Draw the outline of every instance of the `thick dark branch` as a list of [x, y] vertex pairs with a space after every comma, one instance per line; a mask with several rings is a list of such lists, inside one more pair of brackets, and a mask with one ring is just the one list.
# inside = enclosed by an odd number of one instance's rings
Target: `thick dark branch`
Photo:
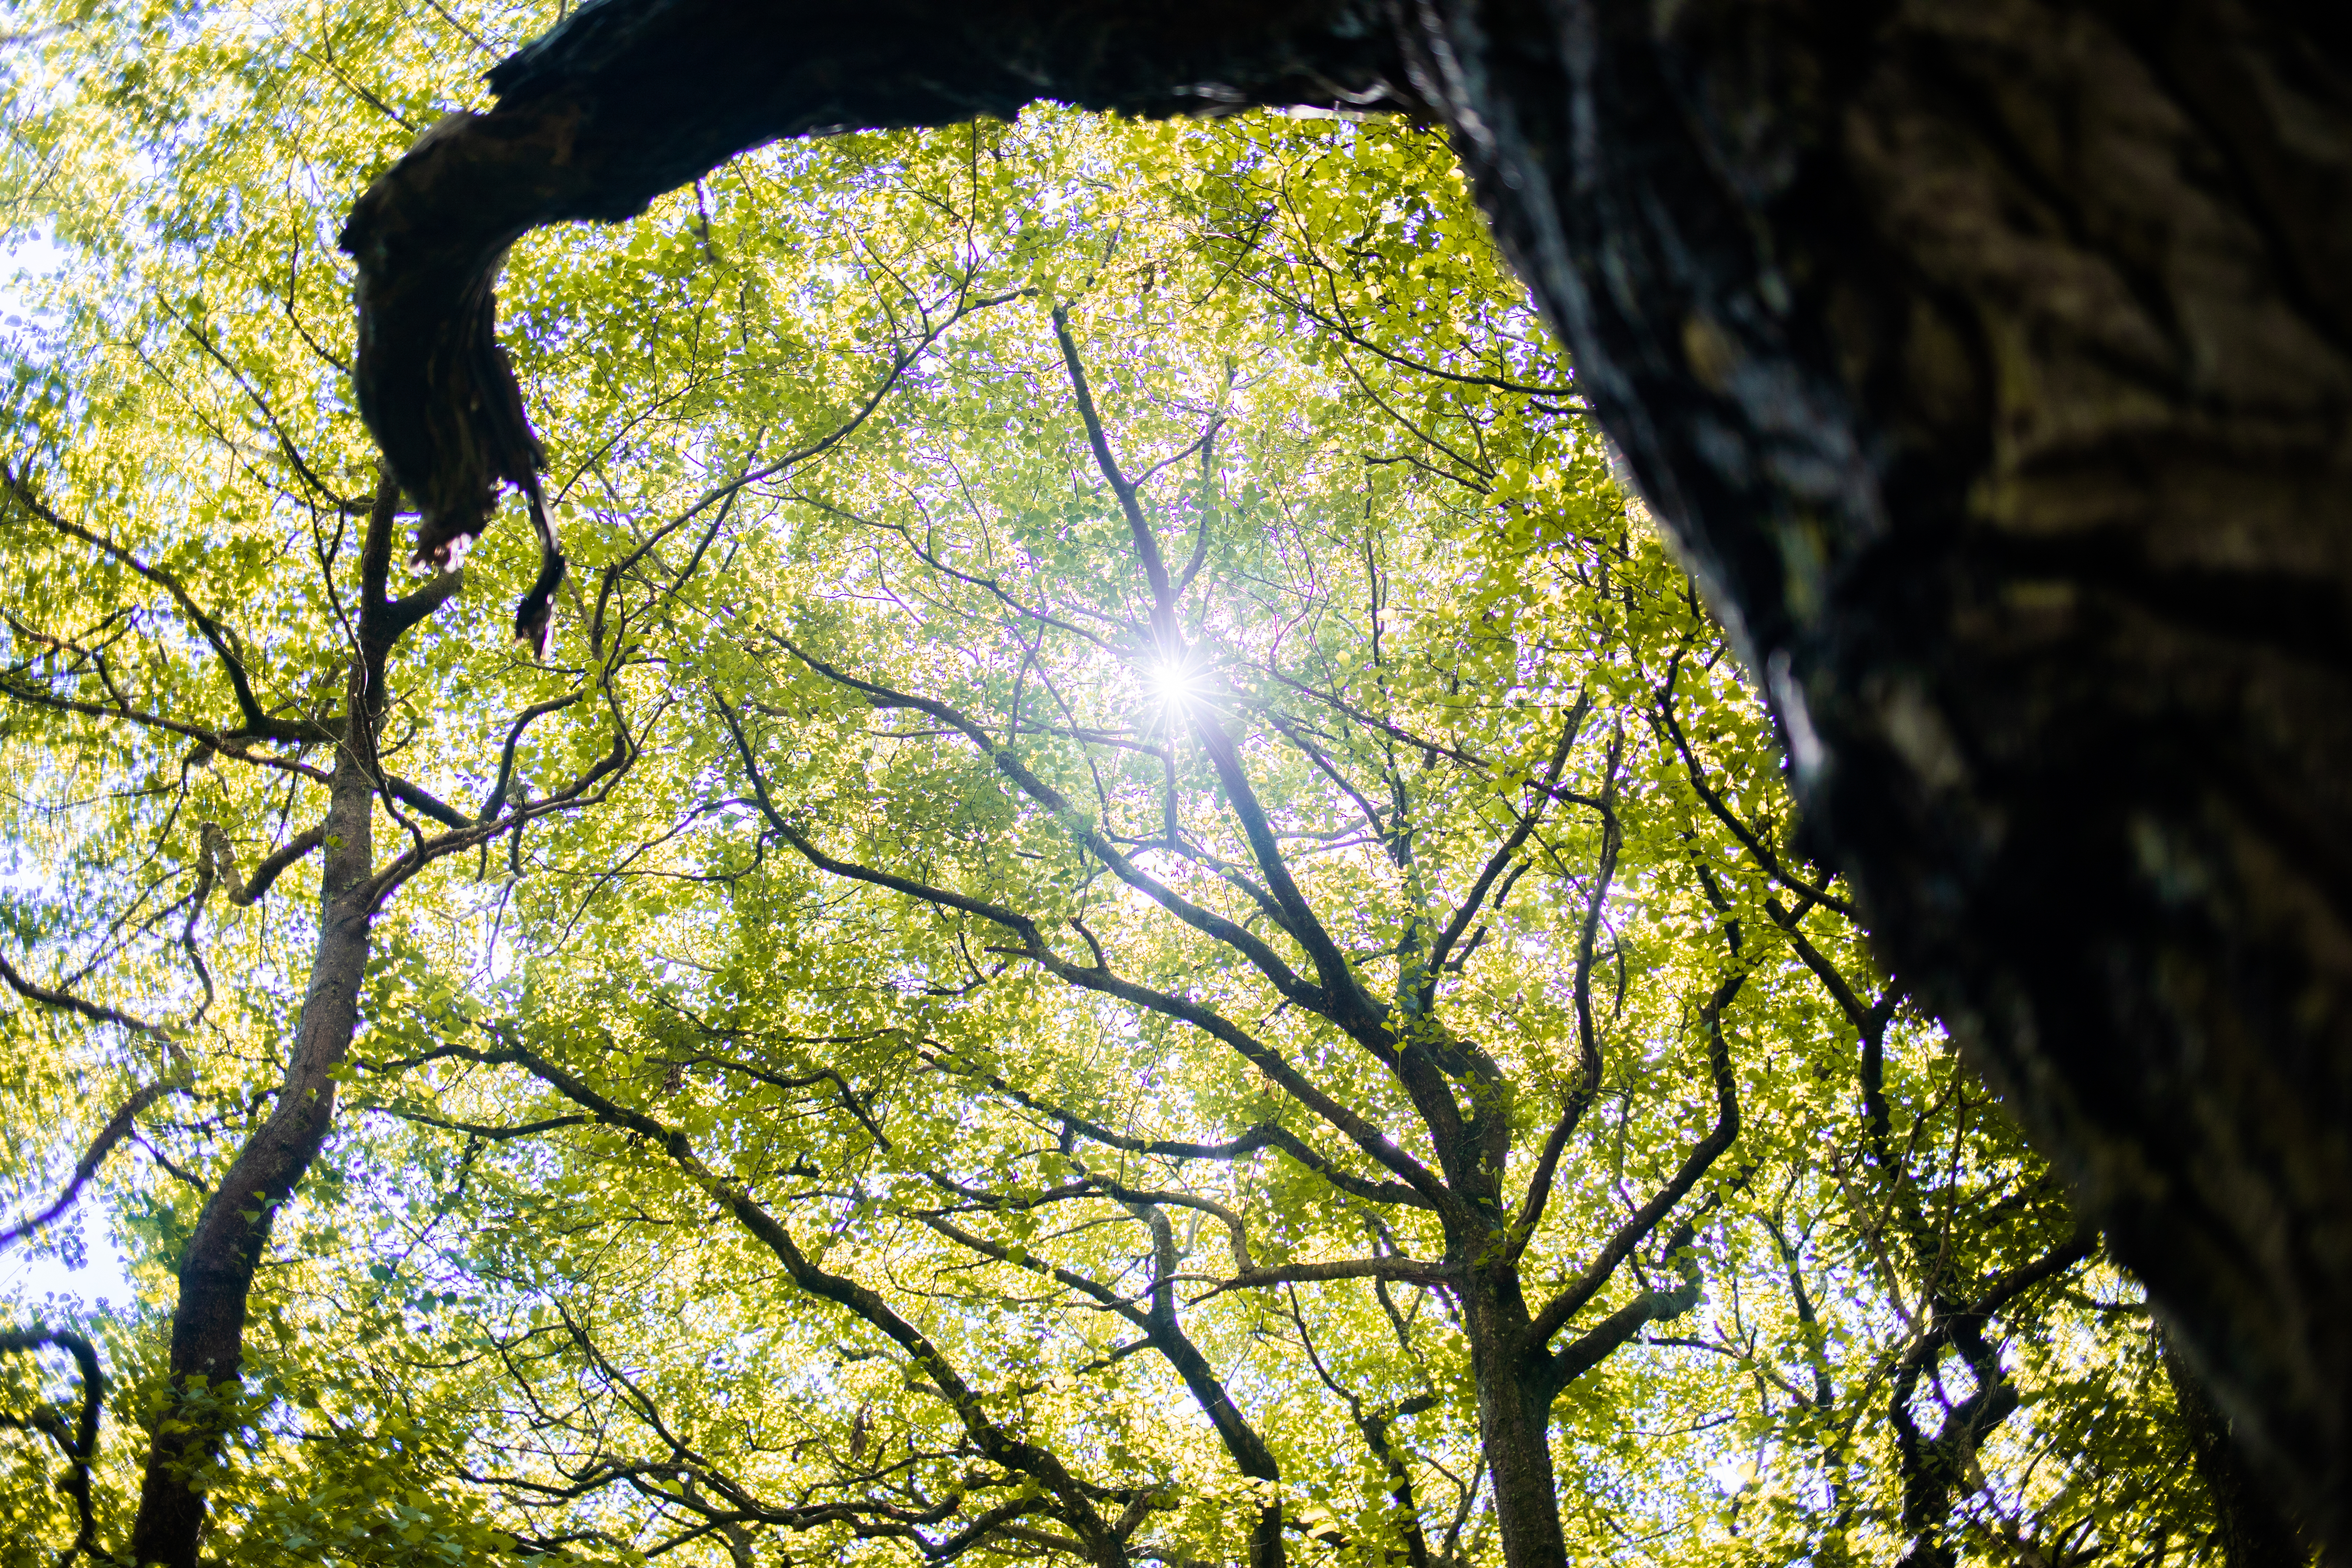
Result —
[[965, 1247], [1001, 1263], [1047, 1278], [1081, 1293], [1149, 1333], [1151, 1328], [1149, 1313], [1125, 1296], [1095, 1279], [971, 1232], [938, 1214], [919, 1214], [915, 1216], [925, 1226]]
[[1151, 592], [1151, 619], [1160, 657], [1170, 659], [1181, 658], [1185, 648], [1175, 615], [1175, 590], [1151, 526], [1141, 509], [1136, 488], [1124, 475], [1113, 453], [1094, 401], [1075, 341], [1069, 330], [1067, 306], [1056, 306], [1052, 314], [1055, 332], [1097, 465], [1112, 489], [1129, 528], [1130, 537]]
[[1275, 1123], [1260, 1123], [1221, 1143], [1202, 1143], [1184, 1141], [1140, 1139], [1124, 1135], [1068, 1111], [1048, 1105], [992, 1075], [983, 1078], [990, 1087], [1027, 1108], [1054, 1119], [1090, 1141], [1125, 1152], [1181, 1159], [1234, 1160], [1270, 1146], [1278, 1150], [1343, 1191], [1370, 1201], [1426, 1208], [1432, 1205], [1420, 1192], [1401, 1183], [1371, 1181], [1338, 1169], [1324, 1156], [1287, 1130]]
[[1326, 1003], [1317, 1009], [1358, 1037], [1369, 1037], [1383, 1048], [1391, 1046], [1384, 1024], [1387, 1010], [1368, 993], [1346, 957], [1307, 901], [1291, 875], [1270, 821], [1242, 763], [1237, 747], [1214, 714], [1196, 705], [1192, 727], [1224, 791], [1266, 884], [1286, 918], [1284, 925], [1312, 959]]
[[[731, 1058], [701, 1052], [693, 1060], [746, 1076], [779, 1089], [796, 1090], [824, 1082], [832, 1083], [840, 1101], [879, 1148], [890, 1149], [892, 1141], [843, 1074], [830, 1067], [798, 1075], [779, 1074]], [[840, 1037], [822, 1043], [845, 1043], [874, 1037], [870, 1036]]]
[[1185, 998], [1128, 981], [1109, 972], [1068, 963], [1045, 950], [1022, 953], [1066, 982], [1194, 1026], [1229, 1046], [1296, 1099], [1349, 1138], [1364, 1153], [1399, 1176], [1441, 1214], [1457, 1214], [1460, 1207], [1434, 1173], [1391, 1142], [1374, 1122], [1343, 1104], [1304, 1076], [1279, 1053], [1212, 1009]]
[[[377, 907], [404, 882], [432, 862], [475, 847], [544, 816], [577, 810], [601, 802], [635, 762], [638, 751], [616, 716], [611, 744], [605, 754], [560, 789], [488, 821], [469, 819], [419, 790], [414, 805], [450, 826], [451, 830], [415, 844], [382, 869], [373, 880], [369, 907]], [[394, 798], [408, 800], [407, 795], [394, 793]], [[395, 781], [386, 780], [387, 791]]]
[[463, 569], [453, 569], [436, 574], [431, 580], [411, 593], [385, 605], [378, 623], [388, 638], [394, 639], [428, 617], [461, 592], [466, 583]]
[[1464, 1271], [1460, 1265], [1382, 1255], [1375, 1258], [1303, 1263], [1255, 1268], [1223, 1279], [1210, 1276], [1178, 1276], [1181, 1279], [1208, 1283], [1212, 1288], [1194, 1299], [1195, 1303], [1232, 1290], [1267, 1288], [1278, 1285], [1364, 1279], [1433, 1284], [1458, 1278]]
[[[1261, 275], [1253, 274], [1248, 280], [1288, 309], [1296, 310], [1353, 346], [1359, 347], [1402, 369], [1464, 385], [1475, 385], [1518, 395], [1559, 400], [1572, 405], [1580, 395], [1568, 387], [1548, 387], [1517, 382], [1505, 377], [1453, 371], [1391, 351], [1373, 342], [1342, 314], [1326, 311], [1303, 296], [1275, 287]], [[1329, 269], [1319, 258], [1313, 264]]]
[[1788, 936], [1794, 950], [1809, 970], [1818, 978], [1851, 1024], [1865, 1037], [1871, 1033], [1877, 1010], [1862, 1001], [1851, 984], [1806, 936], [1801, 924], [1804, 904], [1812, 901], [1809, 894], [1793, 911], [1772, 897], [1764, 900], [1768, 915]]
[[541, 456], [509, 368], [494, 342], [493, 285], [508, 246], [529, 228], [576, 217], [618, 222], [751, 145], [808, 132], [960, 122], [982, 115], [1008, 119], [1038, 96], [1129, 112], [1175, 114], [1234, 103], [1409, 100], [1401, 62], [1378, 11], [1341, 0], [1215, 1], [1203, 11], [1102, 5], [1082, 21], [1049, 9], [987, 3], [946, 11], [894, 0], [849, 11], [801, 0], [750, 7], [714, 0], [664, 0], [651, 5], [587, 7], [490, 73], [497, 110], [445, 118], [362, 197], [340, 241], [359, 260], [360, 334], [355, 380], [361, 408], [402, 482], [424, 509], [421, 550], [480, 531], [495, 485], [535, 475]]
[[[2018, 1409], [2022, 1400], [1984, 1333], [1987, 1321], [2028, 1290], [2073, 1268], [2094, 1252], [2098, 1239], [2092, 1232], [2079, 1231], [2064, 1244], [2000, 1278], [1965, 1306], [1938, 1303], [1931, 1323], [1901, 1357], [1891, 1383], [1888, 1413], [1894, 1427], [1904, 1486], [1902, 1520], [1913, 1543], [1899, 1568], [1938, 1568], [1951, 1561], [1941, 1544], [1955, 1490], [1966, 1485], [1970, 1458], [1987, 1435]], [[1966, 1397], [1949, 1406], [1933, 1436], [1921, 1433], [1911, 1406], [1919, 1377], [1932, 1371], [1948, 1348], [1958, 1351], [1977, 1385]]]
[[943, 1564], [951, 1562], [996, 1535], [1011, 1521], [1044, 1510], [1041, 1500], [1015, 1499], [989, 1509], [975, 1516], [966, 1527], [933, 1543], [917, 1537], [927, 1563]]
[[446, 1120], [390, 1104], [354, 1105], [354, 1110], [376, 1111], [415, 1124], [492, 1142], [501, 1142], [530, 1137], [574, 1126], [596, 1124], [596, 1117], [583, 1113], [546, 1118], [518, 1125], [480, 1124]]
[[1694, 1227], [1686, 1221], [1668, 1242], [1667, 1250], [1682, 1277], [1682, 1285], [1671, 1290], [1648, 1289], [1564, 1347], [1549, 1362], [1554, 1392], [1566, 1388], [1653, 1322], [1672, 1320], [1696, 1308], [1703, 1291], [1703, 1280], [1696, 1254], [1690, 1247]]
[[248, 726], [236, 731], [224, 731], [135, 709], [119, 701], [110, 704], [90, 702], [49, 692], [26, 677], [0, 674], [0, 693], [35, 705], [102, 720], [116, 720], [193, 740], [211, 750], [241, 762], [322, 782], [329, 776], [325, 770], [296, 759], [257, 754], [244, 751], [240, 742], [256, 739], [297, 742], [333, 739], [332, 732], [320, 726], [273, 721], [265, 732]]
[[283, 456], [306, 485], [335, 510], [344, 510], [356, 503], [335, 491], [310, 468], [269, 403], [246, 373], [198, 323], [178, 314], [165, 298], [157, 300], [163, 310], [175, 320], [209, 358], [226, 372], [270, 429]]
[[91, 1002], [60, 989], [43, 986], [24, 978], [5, 957], [0, 957], [0, 980], [26, 999], [57, 1010], [70, 1013], [94, 1022], [111, 1023], [160, 1040], [177, 1051], [168, 1033], [162, 1028], [111, 1007]]
[[510, 785], [519, 746], [525, 732], [537, 719], [568, 709], [581, 700], [583, 693], [576, 691], [568, 695], [530, 705], [521, 711], [512, 722], [501, 748], [499, 772], [495, 782], [477, 814], [475, 822], [490, 821], [507, 797]]
[[383, 777], [383, 791], [394, 799], [421, 813], [449, 828], [462, 830], [476, 828], [482, 825], [483, 818], [471, 817], [439, 799], [415, 784], [386, 773]]
[[[1224, 1385], [1180, 1322], [1174, 1293], [1176, 1252], [1172, 1228], [1155, 1203], [1169, 1199], [1213, 1208], [1234, 1228], [1235, 1256], [1245, 1263], [1247, 1255], [1237, 1215], [1192, 1196], [1112, 1191], [1150, 1229], [1153, 1244], [1150, 1286], [1151, 1306], [1147, 1311], [1098, 1283], [970, 1233], [942, 1219], [926, 1218], [926, 1224], [983, 1255], [1054, 1279], [1080, 1290], [1136, 1326], [1178, 1373], [1244, 1475], [1270, 1482], [1279, 1479], [1279, 1468], [1260, 1435], [1233, 1403]], [[1279, 1530], [1279, 1506], [1265, 1505], [1260, 1522], [1261, 1532]], [[1141, 1516], [1131, 1508], [1117, 1534], [1122, 1537]]]
[[1302, 752], [1311, 763], [1355, 804], [1371, 835], [1385, 844], [1392, 843], [1382, 824], [1381, 814], [1298, 725], [1288, 721], [1269, 707], [1263, 715], [1273, 729]]
[[2096, 1233], [2084, 1230], [2050, 1252], [1998, 1278], [1974, 1299], [1950, 1316], [1981, 1321], [1997, 1314], [2026, 1292], [2091, 1257], [2099, 1246]]
[[1787, 1239], [1777, 1218], [1765, 1215], [1761, 1219], [1782, 1260], [1813, 1381], [1812, 1408], [1826, 1413], [1834, 1405], [1835, 1396], [1817, 1310], [1804, 1279], [1802, 1260], [1797, 1247]]
[[1008, 907], [835, 858], [821, 849], [776, 807], [745, 733], [723, 698], [717, 703], [753, 790], [754, 803], [772, 829], [813, 866], [831, 875], [883, 888], [926, 903], [987, 920], [1015, 934], [1028, 949], [1043, 950], [1042, 938], [1034, 921]]
[[1350, 720], [1432, 758], [1440, 756], [1483, 772], [1489, 767], [1485, 760], [1454, 745], [1418, 735], [1353, 704], [1335, 693], [1312, 687], [1294, 678], [1269, 662], [1256, 666], [1279, 683], [1329, 708]]
[[1671, 743], [1684, 763], [1694, 791], [1712, 816], [1721, 822], [1767, 874], [1801, 895], [1851, 920], [1855, 914], [1850, 903], [1793, 875], [1707, 783], [1703, 770], [1674, 715], [1675, 697], [1671, 679], [1661, 692], [1656, 712]]

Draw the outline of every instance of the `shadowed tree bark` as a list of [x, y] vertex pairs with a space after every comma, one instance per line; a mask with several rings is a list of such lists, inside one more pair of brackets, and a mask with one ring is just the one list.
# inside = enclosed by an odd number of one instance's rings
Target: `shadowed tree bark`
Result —
[[2226, 1423], [2179, 1355], [2167, 1343], [2159, 1349], [2180, 1421], [2190, 1441], [2190, 1458], [2210, 1496], [2216, 1519], [2215, 1539], [2225, 1568], [2303, 1568], [2312, 1561], [2312, 1551], [2257, 1486], [2231, 1441]]
[[360, 402], [404, 486], [425, 501], [424, 552], [480, 529], [494, 483], [529, 479], [537, 452], [492, 331], [491, 287], [506, 246], [533, 226], [621, 217], [743, 148], [781, 136], [1008, 114], [1038, 96], [1151, 115], [1287, 101], [1408, 109], [1449, 124], [1501, 243], [1573, 352], [1581, 388], [1747, 652], [1779, 718], [1821, 855], [1852, 878], [1891, 961], [1948, 1024], [2149, 1291], [2242, 1440], [2320, 1538], [2352, 1544], [2352, 19], [2284, 0], [1297, 0], [1150, 7], [1097, 0], [884, 0], [855, 7], [693, 0], [595, 0], [491, 73], [498, 110], [443, 122], [360, 201], [344, 240], [361, 260]]

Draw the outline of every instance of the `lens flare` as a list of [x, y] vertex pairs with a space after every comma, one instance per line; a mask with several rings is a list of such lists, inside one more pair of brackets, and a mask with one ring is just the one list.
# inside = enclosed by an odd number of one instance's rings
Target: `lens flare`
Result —
[[1192, 671], [1181, 663], [1171, 660], [1159, 662], [1151, 670], [1151, 680], [1160, 700], [1169, 706], [1181, 706], [1195, 695]]

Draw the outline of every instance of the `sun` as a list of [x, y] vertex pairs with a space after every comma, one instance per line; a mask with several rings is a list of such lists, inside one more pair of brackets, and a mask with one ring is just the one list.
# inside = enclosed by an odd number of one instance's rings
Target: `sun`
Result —
[[1185, 663], [1176, 660], [1161, 660], [1151, 667], [1150, 677], [1155, 691], [1163, 703], [1171, 708], [1181, 708], [1195, 696], [1194, 673]]

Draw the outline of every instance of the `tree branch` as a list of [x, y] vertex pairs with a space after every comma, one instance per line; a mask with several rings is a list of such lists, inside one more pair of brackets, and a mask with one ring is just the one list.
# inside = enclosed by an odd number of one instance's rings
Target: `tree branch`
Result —
[[140, 576], [163, 588], [213, 648], [229, 682], [246, 731], [258, 737], [281, 738], [275, 732], [282, 729], [263, 711], [251, 688], [243, 656], [243, 643], [236, 633], [202, 608], [174, 574], [150, 564], [114, 541], [65, 519], [42, 500], [23, 471], [0, 462], [0, 480], [21, 507], [52, 529], [88, 544]]
[[0, 1353], [20, 1353], [50, 1345], [65, 1351], [76, 1361], [81, 1382], [81, 1399], [78, 1417], [69, 1433], [61, 1425], [43, 1426], [66, 1453], [71, 1467], [59, 1486], [75, 1502], [79, 1526], [74, 1541], [58, 1561], [61, 1568], [80, 1554], [97, 1562], [96, 1522], [89, 1479], [96, 1457], [106, 1383], [93, 1345], [88, 1338], [72, 1331], [37, 1328], [0, 1331]]
[[1672, 1179], [1614, 1231], [1589, 1268], [1538, 1312], [1529, 1329], [1530, 1343], [1544, 1346], [1602, 1287], [1620, 1264], [1647, 1237], [1738, 1135], [1739, 1121], [1736, 1084], [1720, 1018], [1743, 985], [1747, 975], [1738, 973], [1722, 981], [1700, 1012], [1717, 1106], [1717, 1125], [1685, 1158]]
[[0, 955], [0, 980], [19, 994], [43, 1005], [79, 1016], [93, 1022], [111, 1023], [157, 1039], [175, 1053], [180, 1049], [170, 1035], [161, 1027], [104, 1005], [93, 1003], [60, 989], [43, 986], [27, 980], [4, 957]]
[[161, 1082], [139, 1088], [120, 1106], [89, 1145], [63, 1192], [45, 1208], [0, 1232], [0, 1249], [26, 1238], [56, 1219], [70, 1206], [112, 1151], [135, 1131], [135, 1121], [138, 1115], [163, 1096], [193, 1092], [189, 1085], [178, 1082]]
[[237, 879], [233, 850], [226, 831], [213, 822], [199, 824], [200, 844], [213, 873], [222, 885], [230, 904], [241, 908], [251, 907], [266, 895], [278, 878], [318, 847], [322, 843], [325, 828], [323, 822], [303, 831], [258, 862], [249, 883]]
[[686, 1133], [611, 1100], [527, 1047], [509, 1040], [488, 1051], [450, 1044], [432, 1053], [491, 1065], [519, 1065], [606, 1125], [641, 1136], [664, 1151], [688, 1182], [719, 1204], [781, 1261], [797, 1288], [846, 1310], [898, 1344], [924, 1371], [984, 1455], [1007, 1468], [1031, 1477], [1059, 1503], [1063, 1517], [1110, 1563], [1108, 1532], [1084, 1488], [1055, 1455], [1013, 1436], [986, 1413], [980, 1397], [932, 1341], [870, 1289], [844, 1277], [828, 1273], [807, 1258], [786, 1228], [744, 1190], [720, 1177], [699, 1159]]

